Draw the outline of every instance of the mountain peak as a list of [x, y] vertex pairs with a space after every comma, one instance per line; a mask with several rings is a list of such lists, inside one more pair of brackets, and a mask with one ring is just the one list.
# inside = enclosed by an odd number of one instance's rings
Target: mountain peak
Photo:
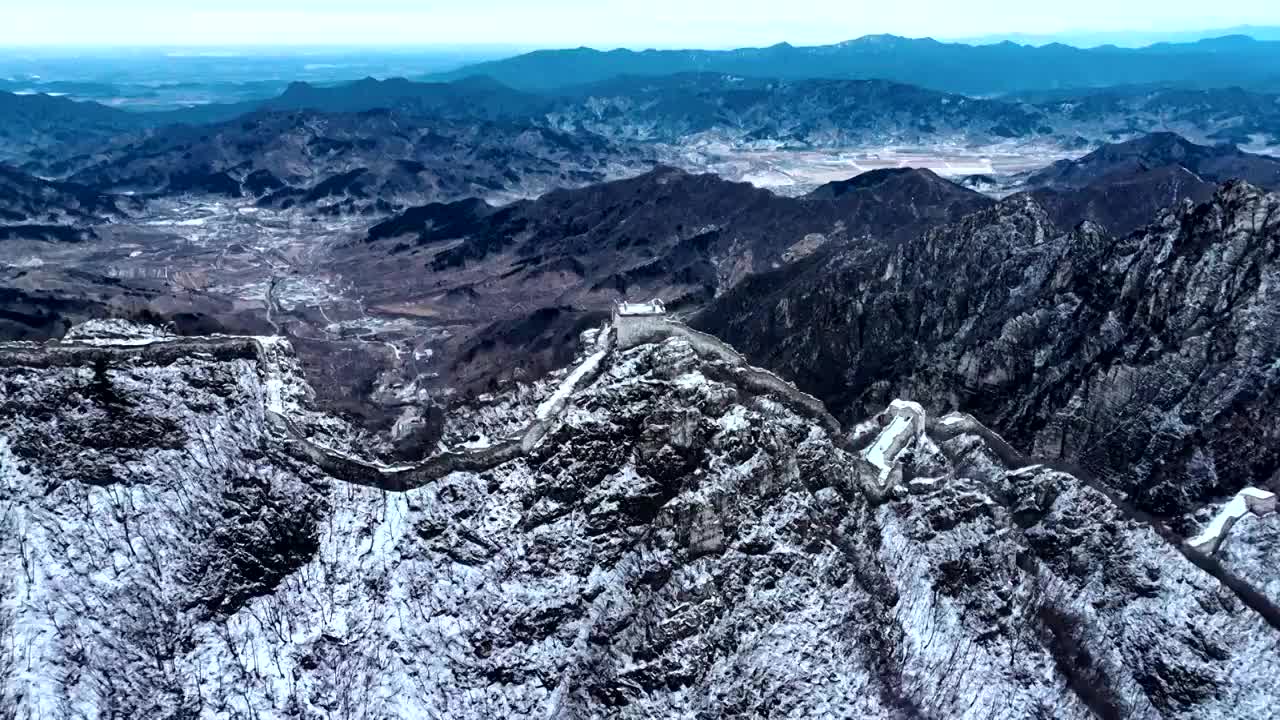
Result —
[[1155, 131], [1127, 141], [1119, 143], [1108, 147], [1123, 148], [1160, 149], [1185, 149], [1207, 147], [1194, 143], [1177, 133], [1170, 131]]
[[[838, 196], [850, 191], [875, 187], [891, 183], [900, 184], [911, 181], [917, 181], [930, 184], [937, 183], [953, 184], [938, 176], [927, 168], [900, 167], [896, 168], [879, 168], [861, 173], [845, 180], [833, 181], [820, 186], [813, 194], [827, 194]], [[961, 186], [956, 185], [956, 190], [962, 190]]]
[[1251, 46], [1259, 44], [1260, 41], [1251, 36], [1246, 34], [1237, 33], [1211, 38], [1205, 38], [1198, 41], [1197, 45], [1213, 47], [1228, 47]]
[[1242, 152], [1232, 144], [1200, 145], [1172, 132], [1155, 132], [1126, 141], [1105, 145], [1079, 159], [1062, 160], [1030, 176], [1027, 186], [1060, 189], [1079, 189], [1109, 179], [1124, 179], [1136, 173], [1141, 173], [1172, 165], [1182, 166], [1202, 179], [1217, 182], [1240, 177], [1266, 188], [1280, 187], [1280, 159]]
[[911, 39], [897, 35], [885, 33], [867, 34], [842, 43], [844, 45], [875, 45], [896, 44], [906, 42], [911, 42]]

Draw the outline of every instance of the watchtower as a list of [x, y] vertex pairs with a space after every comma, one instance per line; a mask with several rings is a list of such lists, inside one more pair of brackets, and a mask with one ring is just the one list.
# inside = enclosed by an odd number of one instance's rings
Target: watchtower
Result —
[[629, 348], [646, 341], [666, 329], [669, 323], [663, 302], [656, 298], [648, 302], [641, 303], [618, 302], [613, 306], [612, 321], [617, 337], [618, 347]]

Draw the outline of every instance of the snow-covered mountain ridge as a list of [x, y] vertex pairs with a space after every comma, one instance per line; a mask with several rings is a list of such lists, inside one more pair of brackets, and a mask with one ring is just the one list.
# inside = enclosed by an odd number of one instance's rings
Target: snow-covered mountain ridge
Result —
[[[1280, 634], [1264, 616], [1097, 490], [1071, 474], [1011, 460], [988, 431], [962, 415], [928, 419], [920, 406], [902, 402], [847, 432], [782, 380], [749, 366], [716, 339], [663, 322], [589, 332], [575, 367], [547, 381], [507, 393], [450, 420], [443, 455], [520, 441], [519, 451], [487, 467], [446, 472], [400, 492], [336, 479], [302, 447], [363, 463], [359, 434], [310, 410], [287, 344], [248, 338], [182, 339], [129, 344], [5, 345], [0, 357], [0, 718], [773, 717], [1151, 718], [1264, 717], [1274, 708]], [[1262, 543], [1237, 561], [1274, 600], [1274, 564]], [[1255, 518], [1237, 533], [1274, 532], [1275, 515]], [[547, 421], [541, 438], [525, 443], [538, 421]]]

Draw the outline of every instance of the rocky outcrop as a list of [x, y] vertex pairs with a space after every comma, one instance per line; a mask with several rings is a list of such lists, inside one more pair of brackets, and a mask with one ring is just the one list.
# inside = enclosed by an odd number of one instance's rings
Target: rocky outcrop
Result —
[[[740, 355], [713, 337], [689, 329], [681, 323], [664, 315], [660, 301], [653, 301], [658, 315], [643, 317], [615, 314], [612, 324], [584, 333], [585, 351], [557, 382], [556, 390], [538, 405], [535, 413], [519, 428], [506, 428], [498, 438], [472, 446], [438, 450], [423, 460], [394, 465], [358, 456], [314, 437], [314, 415], [303, 411], [300, 402], [313, 393], [302, 384], [302, 371], [284, 337], [223, 336], [180, 338], [157, 328], [116, 320], [94, 320], [72, 327], [61, 342], [47, 343], [16, 342], [0, 344], [0, 367], [26, 370], [93, 366], [99, 374], [122, 364], [168, 366], [192, 354], [221, 361], [251, 360], [264, 386], [264, 416], [283, 452], [346, 482], [399, 492], [426, 485], [456, 471], [481, 472], [531, 452], [562, 419], [575, 393], [595, 381], [612, 360], [617, 344], [625, 348], [674, 336], [686, 337], [698, 352], [727, 362], [753, 387], [762, 392], [780, 394], [784, 403], [798, 404], [835, 432], [839, 427], [818, 401], [765, 371], [747, 366]], [[637, 322], [645, 322], [640, 338], [636, 334]]]
[[560, 382], [555, 391], [541, 403], [525, 425], [496, 441], [484, 443], [481, 447], [439, 451], [420, 461], [393, 466], [361, 459], [311, 440], [298, 424], [281, 411], [268, 413], [268, 418], [282, 430], [285, 452], [300, 460], [312, 463], [329, 475], [347, 482], [392, 491], [402, 492], [434, 483], [454, 472], [483, 472], [527, 454], [539, 445], [562, 419], [574, 392], [591, 384], [605, 369], [616, 344], [616, 335], [613, 328], [607, 326], [589, 333], [589, 351]]
[[123, 364], [170, 365], [194, 353], [217, 361], [252, 360], [263, 385], [263, 416], [282, 452], [346, 482], [400, 493], [433, 483], [454, 472], [483, 472], [532, 452], [563, 419], [575, 393], [590, 385], [607, 369], [618, 347], [625, 349], [674, 337], [684, 339], [700, 355], [726, 366], [744, 386], [794, 408], [821, 423], [834, 437], [839, 435], [840, 425], [819, 402], [771, 373], [748, 365], [736, 351], [712, 336], [692, 330], [680, 322], [662, 314], [661, 302], [654, 300], [658, 315], [615, 314], [612, 324], [583, 334], [587, 351], [556, 383], [556, 388], [537, 408], [525, 424], [477, 447], [439, 450], [421, 461], [392, 465], [361, 457], [315, 438], [314, 416], [302, 411], [299, 401], [312, 392], [302, 385], [301, 372], [284, 338], [220, 336], [185, 340], [147, 327], [120, 321], [93, 321], [74, 327], [61, 343], [43, 344], [19, 342], [0, 345], [0, 367], [26, 370], [93, 366], [96, 378], [104, 377], [107, 368]]

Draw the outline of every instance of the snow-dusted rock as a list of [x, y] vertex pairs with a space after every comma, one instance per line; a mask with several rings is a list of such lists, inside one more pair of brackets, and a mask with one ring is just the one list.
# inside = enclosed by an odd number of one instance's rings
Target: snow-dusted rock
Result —
[[1198, 550], [1211, 553], [1215, 552], [1224, 541], [1234, 525], [1247, 515], [1264, 516], [1276, 512], [1276, 493], [1251, 487], [1243, 489], [1217, 511], [1199, 534], [1187, 540], [1188, 545]]
[[[858, 453], [783, 382], [766, 382], [728, 356], [680, 336], [608, 353], [594, 379], [575, 379], [545, 437], [523, 454], [480, 472], [454, 472], [403, 493], [348, 484], [285, 451], [288, 439], [270, 417], [272, 376], [255, 353], [133, 354], [87, 367], [10, 358], [0, 373], [0, 718], [649, 718], [653, 717], [896, 718], [1258, 718], [1275, 707], [1280, 635], [1265, 616], [1183, 557], [1174, 545], [1074, 476], [1036, 466], [1015, 468], [975, 423], [935, 433], [922, 418], [895, 456], [904, 491], [878, 499], [859, 468]], [[452, 419], [448, 437], [497, 437], [527, 422], [564, 381], [490, 400], [472, 415]], [[355, 457], [362, 449], [299, 407], [295, 421]]]
[[92, 319], [76, 325], [67, 330], [63, 338], [63, 342], [102, 345], [143, 345], [165, 340], [172, 340], [175, 336], [164, 329], [118, 319]]

